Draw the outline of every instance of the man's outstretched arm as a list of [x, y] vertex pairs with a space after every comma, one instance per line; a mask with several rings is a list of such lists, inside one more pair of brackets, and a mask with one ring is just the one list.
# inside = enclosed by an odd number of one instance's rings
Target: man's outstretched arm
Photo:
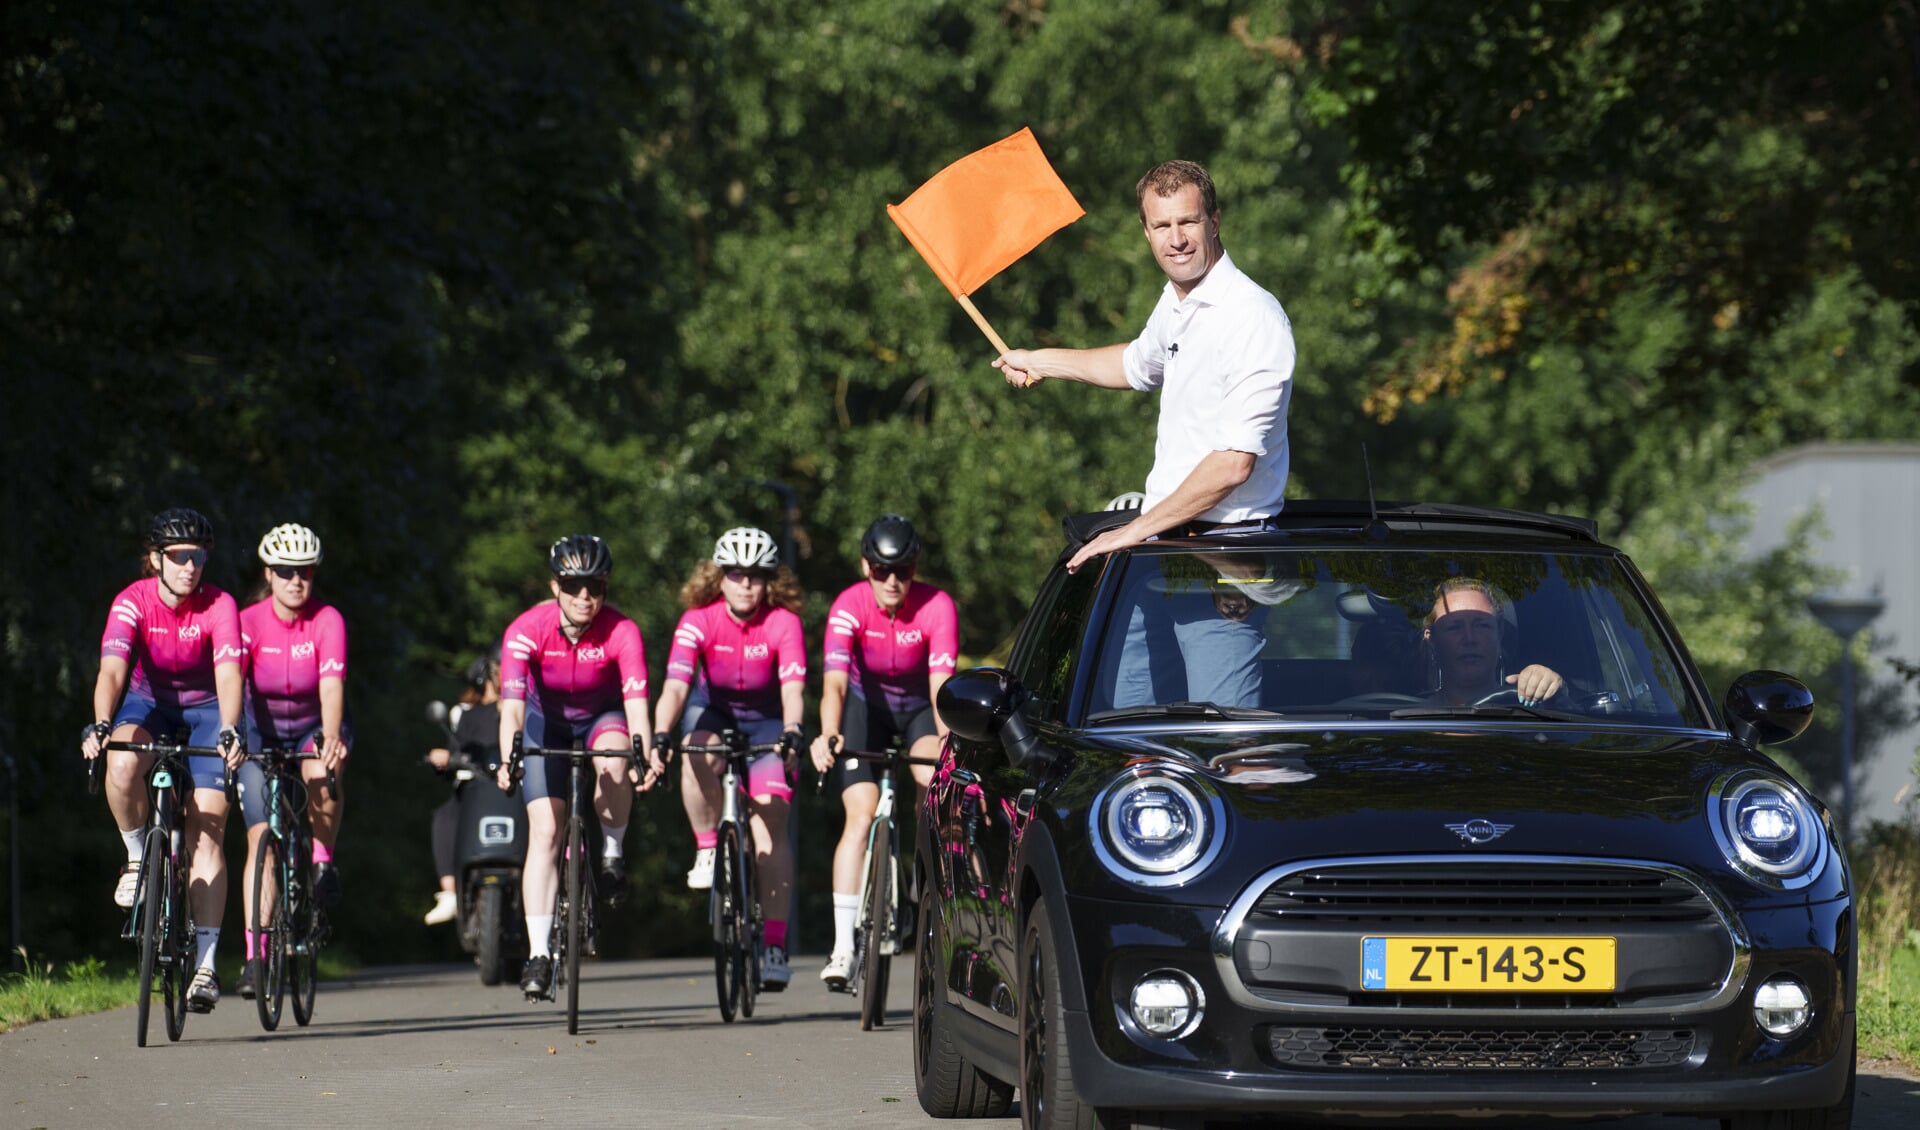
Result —
[[1127, 343], [1089, 349], [1046, 348], [1034, 350], [1012, 349], [991, 363], [1002, 370], [1008, 383], [1019, 388], [1032, 387], [1047, 378], [1071, 380], [1105, 388], [1124, 389], [1129, 387], [1123, 361]]

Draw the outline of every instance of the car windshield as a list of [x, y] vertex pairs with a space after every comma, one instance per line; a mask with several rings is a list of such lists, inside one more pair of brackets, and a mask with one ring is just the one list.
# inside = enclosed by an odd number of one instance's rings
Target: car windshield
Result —
[[1577, 720], [1695, 728], [1709, 725], [1651, 614], [1616, 557], [1599, 554], [1399, 549], [1137, 552], [1129, 557], [1100, 647], [1090, 701], [1090, 724], [1155, 717], [1211, 719], [1278, 714], [1293, 716], [1418, 720], [1456, 717]]

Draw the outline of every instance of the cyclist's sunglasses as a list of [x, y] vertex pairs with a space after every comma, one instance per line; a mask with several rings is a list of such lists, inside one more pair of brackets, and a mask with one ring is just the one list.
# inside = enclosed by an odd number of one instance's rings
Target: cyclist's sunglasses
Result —
[[282, 580], [292, 580], [296, 578], [311, 581], [315, 569], [312, 565], [300, 566], [276, 565], [270, 567], [273, 575]]
[[203, 567], [208, 557], [208, 552], [205, 548], [183, 549], [165, 549], [164, 555], [168, 561], [179, 566], [191, 565], [195, 567]]
[[579, 595], [583, 592], [595, 598], [604, 598], [608, 586], [607, 579], [603, 577], [589, 577], [572, 576], [557, 578], [557, 583], [561, 591], [569, 595]]
[[726, 580], [739, 584], [743, 584], [756, 582], [765, 583], [769, 581], [772, 576], [768, 571], [744, 568], [730, 568], [723, 571], [723, 575]]
[[884, 581], [893, 579], [897, 577], [902, 580], [911, 580], [915, 572], [915, 565], [911, 563], [900, 565], [884, 565], [868, 561], [868, 566], [872, 577], [876, 580]]

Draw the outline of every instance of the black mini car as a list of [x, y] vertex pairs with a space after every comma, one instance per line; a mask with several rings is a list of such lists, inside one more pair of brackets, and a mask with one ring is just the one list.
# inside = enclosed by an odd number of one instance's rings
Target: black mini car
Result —
[[[1799, 734], [1813, 711], [1806, 686], [1776, 671], [1742, 675], [1717, 705], [1643, 577], [1584, 520], [1463, 506], [1292, 503], [1268, 531], [1155, 541], [1045, 579], [1004, 668], [974, 668], [947, 681], [938, 702], [954, 735], [920, 814], [914, 1050], [919, 1100], [936, 1117], [1005, 1115], [1018, 1089], [1023, 1125], [1069, 1127], [1420, 1116], [1444, 1119], [1672, 1112], [1721, 1117], [1734, 1129], [1845, 1130], [1852, 1117], [1855, 1047], [1855, 927], [1848, 870], [1827, 811], [1760, 750]], [[1069, 519], [1072, 544], [1131, 514]]]

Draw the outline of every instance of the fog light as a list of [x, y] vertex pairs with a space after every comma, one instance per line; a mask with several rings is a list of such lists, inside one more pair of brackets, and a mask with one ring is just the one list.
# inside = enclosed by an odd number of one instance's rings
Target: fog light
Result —
[[1157, 970], [1142, 977], [1131, 990], [1130, 1013], [1136, 1024], [1150, 1036], [1163, 1039], [1178, 1039], [1190, 1033], [1199, 1023], [1204, 1007], [1204, 994], [1192, 978], [1176, 970]]
[[1809, 996], [1804, 986], [1794, 978], [1787, 976], [1777, 976], [1762, 984], [1755, 993], [1753, 1010], [1757, 1024], [1771, 1036], [1778, 1038], [1789, 1036], [1805, 1027], [1812, 1015]]

